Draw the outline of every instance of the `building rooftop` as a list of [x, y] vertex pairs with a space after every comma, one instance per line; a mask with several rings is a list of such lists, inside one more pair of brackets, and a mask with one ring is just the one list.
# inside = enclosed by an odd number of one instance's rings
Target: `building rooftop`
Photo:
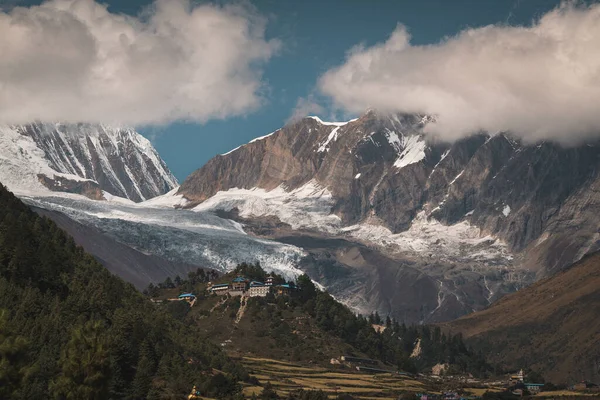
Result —
[[234, 279], [233, 278], [233, 282], [246, 282], [247, 280], [246, 278], [239, 276]]
[[252, 281], [251, 283], [250, 281], [250, 285], [251, 287], [256, 286], [265, 286], [264, 283], [256, 281]]
[[179, 298], [191, 297], [195, 297], [195, 295], [191, 293], [184, 293], [179, 295]]
[[224, 287], [228, 287], [230, 285], [228, 284], [215, 284], [217, 285], [213, 285], [212, 288]]

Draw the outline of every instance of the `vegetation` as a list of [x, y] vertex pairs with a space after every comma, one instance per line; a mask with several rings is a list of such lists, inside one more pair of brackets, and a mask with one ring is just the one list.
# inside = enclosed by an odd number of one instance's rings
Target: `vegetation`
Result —
[[131, 285], [112, 275], [74, 243], [72, 239], [49, 220], [38, 216], [0, 185], [0, 399], [179, 399], [189, 394], [194, 384], [203, 395], [224, 399], [239, 396], [240, 387], [238, 383], [248, 377], [243, 367], [232, 361], [216, 346], [189, 333], [187, 327], [172, 316], [167, 309], [157, 308]]
[[[398, 369], [409, 373], [426, 372], [435, 364], [441, 363], [450, 365], [448, 373], [470, 373], [480, 376], [488, 374], [492, 370], [480, 354], [474, 352], [464, 344], [461, 335], [447, 336], [439, 327], [419, 326], [407, 326], [387, 317], [385, 321], [376, 313], [365, 317], [355, 314], [328, 294], [317, 289], [311, 279], [305, 274], [298, 277], [297, 282], [290, 282], [298, 288], [288, 296], [276, 297], [272, 295], [263, 298], [257, 297], [249, 299], [244, 319], [237, 324], [233, 323], [240, 306], [240, 297], [234, 297], [221, 301], [204, 297], [204, 286], [200, 284], [193, 288], [200, 300], [186, 322], [197, 326], [210, 338], [220, 343], [237, 338], [240, 350], [264, 357], [278, 357], [292, 361], [316, 361], [329, 362], [330, 358], [345, 355], [374, 358], [386, 364], [388, 369]], [[264, 281], [267, 275], [260, 265], [243, 263], [230, 273], [219, 279], [226, 283], [240, 274], [251, 280]], [[275, 284], [285, 283], [283, 277], [275, 275]], [[373, 328], [373, 324], [382, 325], [386, 328], [379, 331]], [[420, 351], [412, 355], [418, 342]]]

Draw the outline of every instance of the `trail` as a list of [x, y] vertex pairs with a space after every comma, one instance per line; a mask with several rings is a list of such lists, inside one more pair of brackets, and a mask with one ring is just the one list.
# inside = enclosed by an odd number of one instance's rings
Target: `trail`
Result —
[[241, 297], [240, 302], [240, 307], [236, 315], [235, 322], [236, 326], [239, 323], [245, 312], [248, 302], [248, 297], [244, 295], [244, 296]]
[[211, 313], [218, 307], [222, 305], [227, 301], [227, 297], [223, 297], [223, 299], [216, 304], [210, 309], [210, 313]]

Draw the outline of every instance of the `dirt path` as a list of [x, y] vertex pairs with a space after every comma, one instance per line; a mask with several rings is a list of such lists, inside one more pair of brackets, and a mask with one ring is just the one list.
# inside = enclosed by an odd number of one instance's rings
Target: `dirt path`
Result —
[[248, 298], [248, 297], [244, 295], [244, 296], [241, 297], [240, 303], [240, 307], [236, 315], [235, 322], [236, 326], [239, 323], [245, 312], [247, 306]]

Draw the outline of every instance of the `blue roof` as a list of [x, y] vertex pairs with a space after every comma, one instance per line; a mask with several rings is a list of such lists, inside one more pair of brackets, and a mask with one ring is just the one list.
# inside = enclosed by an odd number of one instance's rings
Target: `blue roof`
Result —
[[232, 281], [234, 282], [245, 282], [247, 279], [243, 277], [239, 276]]
[[282, 284], [277, 286], [285, 288], [290, 288], [292, 287], [288, 284]]
[[195, 295], [191, 293], [185, 293], [180, 295], [179, 294], [179, 298], [190, 297], [195, 297]]
[[544, 386], [544, 384], [538, 383], [524, 383], [526, 387], [527, 386]]

